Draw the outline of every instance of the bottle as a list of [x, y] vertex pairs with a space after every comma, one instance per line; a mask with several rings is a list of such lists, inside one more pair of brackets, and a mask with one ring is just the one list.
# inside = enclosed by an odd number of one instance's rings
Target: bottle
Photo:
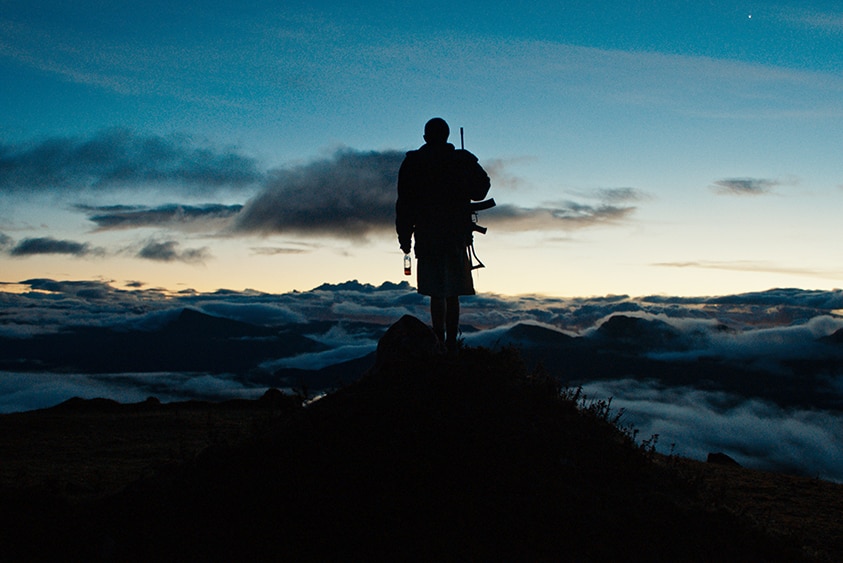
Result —
[[410, 255], [405, 253], [403, 261], [404, 267], [404, 274], [408, 276], [411, 275], [412, 265], [412, 260]]

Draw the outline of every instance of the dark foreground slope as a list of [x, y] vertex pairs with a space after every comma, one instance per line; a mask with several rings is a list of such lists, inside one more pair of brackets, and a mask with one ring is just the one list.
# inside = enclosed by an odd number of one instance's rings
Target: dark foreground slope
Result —
[[28, 553], [65, 559], [133, 561], [174, 560], [530, 561], [799, 561], [802, 550], [766, 535], [733, 514], [712, 508], [698, 496], [698, 490], [672, 468], [657, 464], [608, 421], [602, 409], [584, 409], [561, 396], [555, 383], [526, 373], [516, 353], [509, 351], [464, 350], [458, 358], [423, 355], [424, 336], [400, 329], [379, 354], [379, 365], [358, 382], [293, 413], [278, 417], [269, 428], [236, 446], [210, 448], [193, 461], [163, 471], [103, 500], [74, 507], [57, 506], [73, 523], [45, 521], [37, 534], [45, 540]]

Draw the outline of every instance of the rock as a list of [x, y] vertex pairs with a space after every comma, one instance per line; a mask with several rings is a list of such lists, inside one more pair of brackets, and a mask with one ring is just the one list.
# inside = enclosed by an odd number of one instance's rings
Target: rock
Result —
[[301, 406], [301, 399], [294, 396], [285, 394], [277, 388], [269, 388], [258, 400], [259, 403], [264, 406], [273, 409], [288, 409], [292, 410]]
[[391, 326], [380, 340], [377, 347], [375, 371], [388, 364], [414, 362], [432, 357], [443, 353], [442, 344], [430, 327], [414, 316], [405, 315]]

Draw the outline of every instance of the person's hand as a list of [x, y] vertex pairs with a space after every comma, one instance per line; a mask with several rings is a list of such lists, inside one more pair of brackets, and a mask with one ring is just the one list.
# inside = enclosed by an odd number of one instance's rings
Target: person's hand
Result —
[[410, 254], [411, 250], [411, 249], [410, 245], [401, 245], [401, 249], [404, 254]]

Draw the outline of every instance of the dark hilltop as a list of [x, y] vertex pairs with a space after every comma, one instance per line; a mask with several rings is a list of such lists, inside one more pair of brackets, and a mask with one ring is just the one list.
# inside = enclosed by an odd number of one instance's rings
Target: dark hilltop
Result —
[[527, 369], [515, 349], [464, 348], [457, 357], [439, 354], [428, 328], [410, 316], [392, 326], [380, 341], [376, 363], [358, 381], [303, 407], [298, 399], [270, 391], [262, 400], [164, 405], [152, 399], [136, 405], [74, 400], [49, 410], [0, 416], [0, 447], [20, 460], [31, 454], [30, 466], [7, 465], [0, 488], [0, 541], [11, 560], [165, 561], [834, 561], [843, 551], [843, 526], [837, 521], [843, 502], [842, 486], [806, 478], [770, 475], [733, 466], [705, 464], [654, 453], [653, 438], [638, 437], [604, 401], [589, 401], [538, 372]]

